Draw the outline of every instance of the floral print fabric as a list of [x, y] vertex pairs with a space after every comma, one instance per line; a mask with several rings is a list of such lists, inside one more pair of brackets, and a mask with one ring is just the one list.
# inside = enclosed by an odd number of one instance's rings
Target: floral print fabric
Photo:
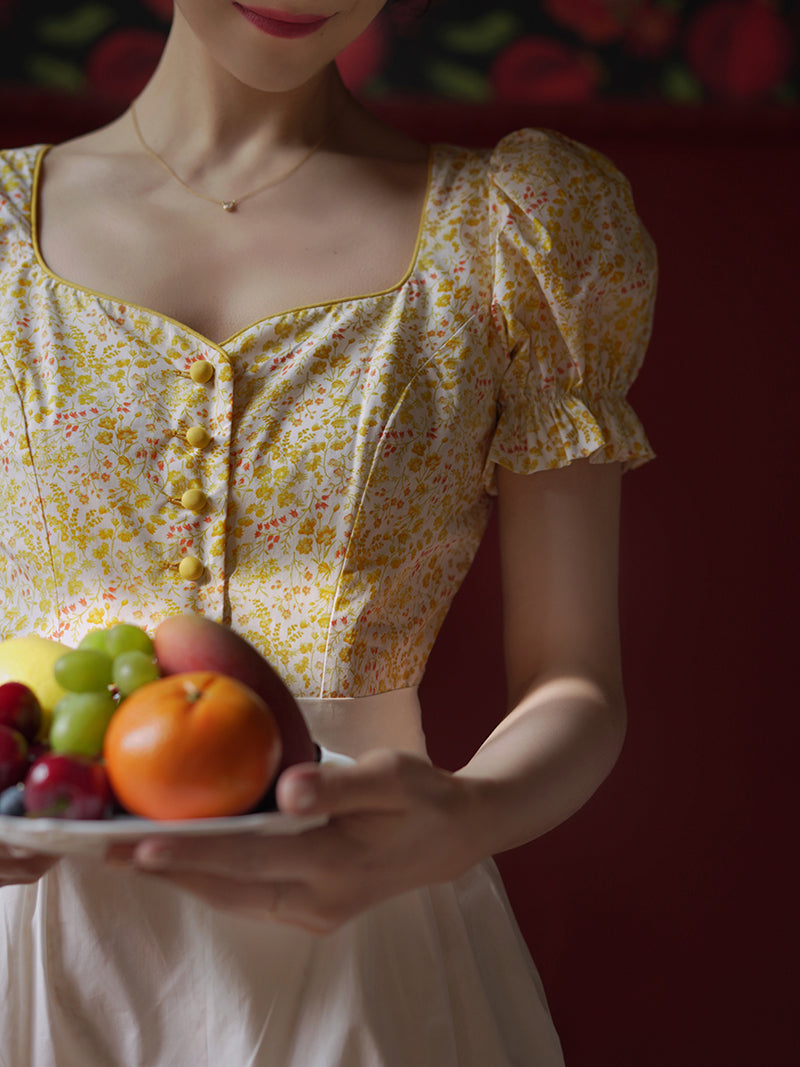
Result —
[[[477, 548], [491, 511], [497, 463], [521, 473], [562, 466], [579, 457], [637, 467], [653, 454], [625, 395], [643, 359], [650, 331], [656, 270], [652, 243], [635, 214], [627, 183], [604, 157], [555, 133], [527, 130], [507, 136], [492, 151], [432, 146], [428, 191], [413, 262], [403, 280], [390, 290], [270, 316], [218, 344], [165, 315], [77, 285], [50, 272], [38, 251], [36, 205], [43, 145], [0, 153], [0, 553], [6, 577], [0, 592], [1, 636], [35, 632], [76, 644], [88, 629], [123, 619], [151, 627], [169, 614], [191, 609], [232, 625], [276, 664], [297, 697], [364, 696], [418, 684], [437, 631]], [[203, 504], [189, 509], [185, 492], [200, 489]], [[202, 360], [209, 380], [197, 381], [190, 372]]]

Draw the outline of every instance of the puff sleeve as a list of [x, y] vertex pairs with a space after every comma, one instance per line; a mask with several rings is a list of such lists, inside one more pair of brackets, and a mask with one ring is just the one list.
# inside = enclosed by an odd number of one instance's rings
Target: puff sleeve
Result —
[[651, 331], [657, 269], [653, 243], [636, 215], [627, 181], [604, 156], [563, 136], [546, 131], [522, 130], [503, 139], [491, 155], [489, 199], [493, 246], [493, 316], [508, 356], [498, 394], [498, 418], [484, 474], [488, 491], [495, 492], [495, 464], [523, 473], [566, 465], [574, 459], [589, 457], [591, 462], [621, 461], [625, 470], [636, 467], [654, 456], [641, 424], [625, 397], [642, 363]]

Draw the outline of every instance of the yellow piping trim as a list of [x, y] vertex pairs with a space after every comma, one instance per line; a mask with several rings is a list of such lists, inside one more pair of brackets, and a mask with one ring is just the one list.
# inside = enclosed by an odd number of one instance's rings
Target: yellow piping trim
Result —
[[408, 268], [399, 282], [387, 288], [366, 294], [330, 301], [298, 306], [257, 320], [236, 332], [222, 342], [217, 343], [181, 321], [147, 306], [138, 304], [73, 282], [52, 271], [41, 254], [39, 243], [39, 204], [42, 172], [44, 159], [53, 144], [45, 144], [40, 149], [35, 162], [31, 201], [31, 238], [35, 258], [43, 272], [57, 282], [100, 299], [130, 307], [172, 324], [179, 329], [196, 337], [203, 345], [212, 347], [227, 359], [230, 358], [224, 348], [238, 337], [261, 325], [309, 310], [328, 308], [380, 297], [399, 291], [411, 277], [417, 265], [429, 214], [436, 145], [429, 146], [425, 195], [422, 207], [413, 254]]

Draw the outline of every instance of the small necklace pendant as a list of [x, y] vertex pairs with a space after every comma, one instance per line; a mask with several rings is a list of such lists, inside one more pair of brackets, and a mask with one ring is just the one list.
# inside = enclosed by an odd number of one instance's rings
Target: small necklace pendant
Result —
[[234, 212], [238, 205], [238, 201], [234, 200], [229, 201], [221, 203], [223, 208], [226, 212]]

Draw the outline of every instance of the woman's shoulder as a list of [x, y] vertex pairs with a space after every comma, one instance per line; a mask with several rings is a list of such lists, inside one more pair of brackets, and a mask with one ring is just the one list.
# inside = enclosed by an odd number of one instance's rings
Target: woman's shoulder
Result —
[[446, 170], [456, 173], [461, 188], [475, 195], [495, 195], [500, 190], [515, 200], [526, 201], [540, 194], [557, 190], [563, 195], [571, 190], [587, 193], [628, 187], [627, 181], [613, 163], [602, 153], [563, 134], [549, 129], [523, 128], [508, 133], [492, 146], [469, 147], [443, 142], [435, 146]]
[[515, 229], [525, 244], [544, 242], [550, 246], [559, 234], [562, 240], [582, 242], [590, 232], [607, 227], [631, 232], [639, 227], [629, 184], [613, 163], [601, 152], [550, 129], [524, 128], [509, 132], [493, 145], [482, 147], [467, 147], [445, 142], [435, 143], [433, 194], [438, 217], [457, 221], [462, 229], [479, 227], [483, 236], [478, 244], [491, 256], [498, 240]]

